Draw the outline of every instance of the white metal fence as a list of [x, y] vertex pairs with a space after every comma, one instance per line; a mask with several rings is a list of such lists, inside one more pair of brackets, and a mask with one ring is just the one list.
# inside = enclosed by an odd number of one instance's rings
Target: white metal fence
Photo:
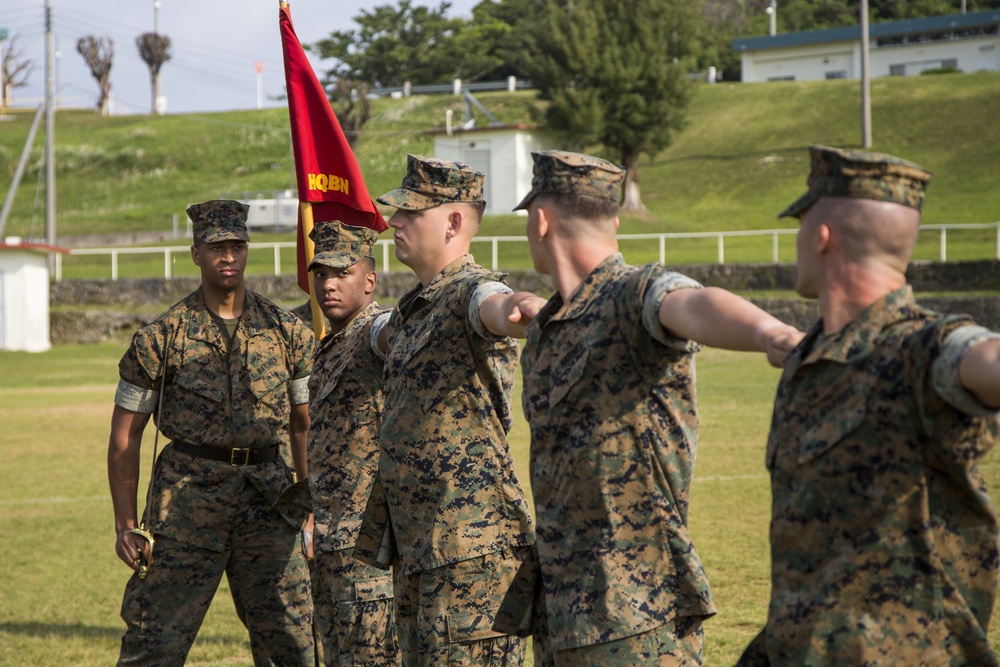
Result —
[[[717, 264], [725, 264], [726, 240], [742, 237], [771, 237], [771, 263], [779, 263], [779, 236], [796, 234], [798, 229], [772, 229], [766, 230], [618, 235], [619, 241], [654, 241], [658, 242], [659, 262], [666, 263], [667, 241], [681, 239], [716, 239]], [[119, 276], [119, 258], [123, 255], [163, 255], [163, 276], [168, 279], [171, 275], [172, 258], [174, 254], [188, 254], [190, 246], [184, 246], [154, 247], [81, 248], [69, 250], [71, 256], [97, 255], [110, 257], [111, 280], [117, 280]], [[971, 224], [927, 225], [920, 227], [923, 233], [937, 231], [939, 239], [939, 261], [948, 261], [948, 231], [995, 229], [995, 245], [992, 256], [1000, 261], [1000, 221], [992, 223]], [[500, 244], [505, 243], [527, 243], [525, 236], [492, 236], [473, 238], [473, 244], [489, 244], [491, 253], [490, 265], [494, 271], [500, 269]], [[251, 248], [273, 250], [273, 275], [281, 275], [283, 271], [281, 249], [295, 249], [295, 242], [250, 243]], [[382, 239], [375, 244], [380, 248], [382, 271], [389, 271], [392, 240]], [[63, 255], [55, 254], [55, 277], [57, 281], [62, 279]], [[295, 267], [293, 262], [287, 272], [295, 272]]]

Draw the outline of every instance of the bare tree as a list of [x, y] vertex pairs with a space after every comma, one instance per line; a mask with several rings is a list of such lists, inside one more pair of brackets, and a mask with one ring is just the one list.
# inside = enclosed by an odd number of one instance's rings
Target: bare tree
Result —
[[0, 109], [6, 109], [13, 100], [13, 89], [27, 85], [28, 76], [33, 66], [32, 61], [23, 57], [18, 51], [16, 45], [17, 35], [11, 37], [4, 51], [0, 67], [2, 67], [2, 85], [0, 85]]
[[152, 92], [152, 114], [158, 114], [156, 103], [159, 96], [159, 73], [162, 65], [171, 58], [170, 50], [171, 42], [169, 38], [154, 32], [141, 34], [136, 40], [137, 47], [141, 58], [147, 65], [150, 72]]
[[333, 83], [333, 88], [329, 96], [331, 101], [336, 104], [335, 113], [350, 146], [353, 150], [361, 135], [364, 126], [371, 116], [372, 106], [370, 95], [372, 87], [369, 83], [340, 78], [336, 78]]
[[77, 50], [84, 59], [93, 77], [97, 81], [99, 88], [99, 94], [96, 107], [101, 116], [107, 116], [111, 89], [110, 76], [113, 59], [113, 40], [109, 37], [103, 37], [99, 38], [89, 35], [79, 38], [77, 44]]

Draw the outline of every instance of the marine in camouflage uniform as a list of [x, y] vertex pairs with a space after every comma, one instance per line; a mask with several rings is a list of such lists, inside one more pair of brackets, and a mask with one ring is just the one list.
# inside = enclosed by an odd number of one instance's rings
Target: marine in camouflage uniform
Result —
[[372, 351], [370, 339], [372, 324], [382, 311], [372, 298], [377, 283], [372, 251], [377, 235], [373, 230], [332, 221], [318, 224], [311, 233], [316, 253], [308, 267], [314, 278], [316, 299], [328, 320], [330, 333], [317, 345], [310, 378], [309, 483], [315, 516], [313, 581], [316, 618], [326, 666], [368, 666], [383, 667], [401, 664], [395, 635], [392, 574], [354, 559], [354, 552], [365, 507], [376, 480], [379, 458], [378, 428], [383, 406], [382, 358]]
[[[109, 449], [109, 476], [118, 535], [115, 551], [126, 564], [137, 570], [141, 557], [151, 564], [146, 577], [134, 574], [127, 584], [121, 614], [128, 627], [122, 642], [119, 665], [183, 665], [224, 572], [241, 619], [248, 628], [255, 665], [313, 665], [312, 612], [308, 572], [299, 532], [306, 513], [276, 500], [294, 481], [278, 450], [288, 432], [297, 470], [304, 475], [309, 370], [313, 344], [312, 333], [288, 313], [243, 286], [247, 254], [246, 205], [233, 201], [211, 201], [188, 208], [194, 227], [193, 260], [201, 268], [202, 286], [136, 334], [121, 361]], [[136, 498], [142, 432], [150, 417], [169, 441], [157, 462], [144, 522], [156, 540], [151, 555], [144, 540], [130, 530], [137, 527]]]
[[398, 209], [388, 223], [394, 230], [397, 257], [415, 271], [421, 282], [401, 298], [381, 333], [388, 349], [384, 372], [386, 396], [380, 435], [381, 453], [379, 472], [385, 495], [390, 526], [375, 525], [375, 539], [391, 526], [399, 572], [396, 586], [397, 630], [406, 665], [521, 665], [526, 640], [491, 630], [495, 612], [534, 539], [534, 527], [524, 494], [517, 478], [506, 436], [512, 422], [510, 399], [519, 344], [483, 314], [511, 293], [500, 275], [477, 266], [467, 252], [485, 206], [482, 195], [483, 175], [462, 164], [410, 155], [403, 186], [377, 199]]
[[618, 252], [615, 234], [623, 169], [599, 158], [562, 151], [535, 152], [532, 189], [517, 209], [528, 209], [527, 232], [536, 269], [552, 275], [558, 291], [529, 325], [522, 359], [524, 412], [531, 429], [531, 469], [544, 614], [535, 636], [535, 664], [578, 665], [693, 665], [702, 663], [702, 620], [716, 612], [706, 575], [687, 530], [690, 488], [698, 444], [694, 357], [699, 342], [736, 349], [773, 351], [776, 361], [798, 341], [799, 333], [743, 300], [655, 264], [630, 267]]
[[[821, 318], [788, 359], [776, 397], [766, 459], [772, 486], [771, 558], [772, 590], [766, 627], [742, 656], [741, 665], [999, 665], [986, 634], [996, 596], [999, 561], [996, 513], [977, 465], [995, 444], [1000, 433], [1000, 337], [962, 316], [946, 316], [918, 307], [903, 274], [918, 232], [925, 187], [932, 174], [917, 165], [883, 154], [813, 146], [809, 191], [780, 215], [801, 217], [798, 246], [799, 294], [820, 300]], [[857, 305], [846, 309], [840, 297]]]

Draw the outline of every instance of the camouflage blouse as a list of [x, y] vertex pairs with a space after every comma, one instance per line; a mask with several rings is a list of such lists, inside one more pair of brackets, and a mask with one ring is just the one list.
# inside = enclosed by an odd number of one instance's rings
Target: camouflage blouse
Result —
[[[137, 332], [119, 364], [120, 382], [115, 404], [135, 412], [152, 414], [165, 438], [197, 445], [259, 449], [282, 444], [287, 437], [291, 403], [305, 403], [313, 346], [313, 333], [292, 315], [249, 289], [232, 348], [228, 351], [219, 328], [209, 312], [199, 289], [180, 301], [151, 324]], [[189, 456], [166, 446], [159, 460], [151, 524], [153, 532], [221, 551], [229, 533], [242, 489], [248, 481], [272, 503], [290, 483], [290, 474], [282, 458], [268, 464], [234, 467], [227, 463]], [[166, 373], [163, 395], [159, 395], [164, 357]], [[293, 525], [299, 520], [296, 514], [280, 510]]]
[[341, 332], [326, 336], [317, 347], [310, 379], [309, 482], [314, 506], [315, 524], [314, 537], [316, 550], [325, 553], [354, 547], [365, 508], [377, 473], [379, 457], [378, 429], [384, 398], [382, 383], [383, 359], [371, 350], [369, 338], [372, 323], [382, 312], [376, 303], [371, 303]]
[[531, 429], [531, 477], [538, 528], [538, 545], [549, 637], [554, 651], [612, 641], [661, 626], [679, 615], [712, 615], [715, 611], [704, 569], [687, 532], [688, 502], [697, 446], [697, 426], [694, 360], [695, 344], [669, 335], [660, 325], [657, 314], [664, 295], [676, 289], [701, 287], [697, 282], [659, 266], [629, 267], [617, 253], [597, 267], [567, 303], [557, 293], [530, 326], [522, 356], [524, 412]]
[[426, 286], [419, 285], [401, 298], [387, 325], [389, 349], [385, 365], [386, 397], [380, 439], [382, 450], [380, 470], [402, 573], [410, 574], [511, 547], [534, 543], [534, 525], [515, 468], [506, 436], [511, 424], [510, 400], [519, 345], [515, 339], [492, 335], [480, 324], [475, 296], [503, 277], [477, 266], [468, 254], [448, 265]]
[[958, 364], [969, 341], [965, 334], [977, 330], [966, 317], [944, 317], [918, 307], [908, 286], [884, 297], [843, 330], [825, 335], [819, 322], [789, 357], [777, 393], [767, 453], [772, 489], [772, 594], [764, 641], [771, 664], [820, 664], [998, 665], [986, 636], [997, 588], [1000, 559], [996, 513], [977, 465], [996, 442], [1000, 429], [998, 417], [955, 388]]

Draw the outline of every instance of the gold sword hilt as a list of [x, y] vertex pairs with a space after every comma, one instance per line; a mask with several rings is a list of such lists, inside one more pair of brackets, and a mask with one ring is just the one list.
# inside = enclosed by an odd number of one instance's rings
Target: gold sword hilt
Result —
[[148, 555], [144, 554], [142, 549], [139, 549], [139, 566], [137, 573], [140, 579], [145, 579], [153, 562], [153, 551], [155, 544], [155, 539], [152, 533], [145, 529], [144, 524], [137, 528], [130, 529], [130, 532], [143, 538], [148, 544]]

